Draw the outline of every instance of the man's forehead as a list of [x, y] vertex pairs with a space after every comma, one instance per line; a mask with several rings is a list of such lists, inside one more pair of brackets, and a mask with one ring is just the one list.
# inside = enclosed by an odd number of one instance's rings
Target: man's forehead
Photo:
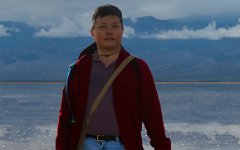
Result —
[[106, 22], [107, 23], [111, 22], [111, 23], [115, 22], [113, 23], [120, 23], [120, 19], [116, 16], [109, 15], [111, 16], [98, 17], [96, 20], [96, 22], [102, 23]]

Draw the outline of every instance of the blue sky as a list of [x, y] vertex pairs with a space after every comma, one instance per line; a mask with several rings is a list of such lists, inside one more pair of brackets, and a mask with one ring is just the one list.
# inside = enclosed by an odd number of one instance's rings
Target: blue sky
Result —
[[[86, 0], [88, 1], [73, 0], [0, 0], [0, 21], [20, 21], [35, 26], [47, 27], [50, 29], [48, 30], [43, 29], [36, 33], [36, 36], [59, 37], [89, 36], [90, 19], [92, 12], [96, 7], [107, 3], [117, 5], [122, 10], [124, 18], [129, 18], [136, 19], [137, 17], [148, 16], [153, 16], [159, 19], [180, 18], [192, 15], [215, 15], [236, 14], [240, 14], [240, 0], [164, 0], [141, 0], [135, 1], [123, 0], [119, 1], [113, 0]], [[161, 31], [153, 35], [139, 35], [143, 38], [150, 38], [165, 39], [178, 38], [182, 39], [195, 38], [203, 38], [218, 39], [224, 37], [238, 37], [240, 34], [240, 25], [238, 24], [235, 26], [227, 28], [217, 29], [215, 23], [211, 22], [209, 25], [202, 29], [193, 32], [191, 29], [183, 29], [179, 31]], [[0, 24], [0, 36], [9, 36], [8, 30], [13, 30], [17, 32], [18, 29], [10, 29]], [[124, 37], [135, 36], [135, 30], [129, 27], [125, 27]]]

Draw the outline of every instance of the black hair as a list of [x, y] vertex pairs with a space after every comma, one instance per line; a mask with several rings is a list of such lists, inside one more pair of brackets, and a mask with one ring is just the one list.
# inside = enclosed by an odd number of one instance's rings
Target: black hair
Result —
[[96, 8], [92, 16], [92, 22], [91, 29], [94, 29], [96, 22], [97, 18], [99, 17], [103, 17], [111, 15], [116, 16], [118, 17], [122, 25], [123, 28], [123, 23], [122, 14], [121, 10], [117, 7], [113, 5], [107, 4], [106, 5], [100, 6]]

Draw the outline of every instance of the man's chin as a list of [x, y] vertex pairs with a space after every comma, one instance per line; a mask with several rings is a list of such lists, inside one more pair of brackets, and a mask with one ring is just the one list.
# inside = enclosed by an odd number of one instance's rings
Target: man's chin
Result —
[[115, 44], [109, 45], [111, 44], [107, 45], [104, 45], [104, 49], [115, 50], [120, 48], [121, 46]]

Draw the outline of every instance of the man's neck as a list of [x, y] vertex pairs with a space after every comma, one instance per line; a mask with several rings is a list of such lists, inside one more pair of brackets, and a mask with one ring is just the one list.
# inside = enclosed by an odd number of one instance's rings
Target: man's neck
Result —
[[115, 54], [120, 52], [120, 50], [114, 50], [116, 51], [106, 52], [100, 52], [98, 51], [96, 55], [104, 57], [109, 57], [115, 55]]
[[96, 56], [97, 55], [100, 60], [102, 61], [105, 66], [106, 67], [110, 66], [114, 61], [116, 61], [120, 53], [121, 49], [113, 51], [106, 51], [109, 53], [103, 53], [103, 51], [99, 51], [98, 49]]

